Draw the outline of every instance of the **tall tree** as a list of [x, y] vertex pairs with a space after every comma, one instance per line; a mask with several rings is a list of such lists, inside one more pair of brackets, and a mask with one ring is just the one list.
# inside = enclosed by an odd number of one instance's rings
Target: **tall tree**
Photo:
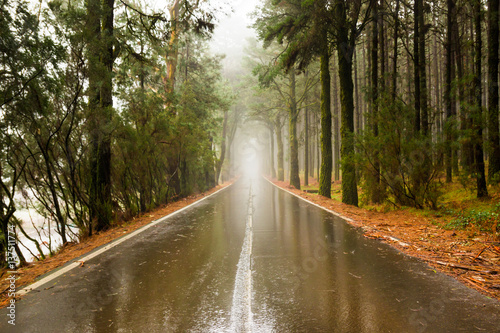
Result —
[[[379, 74], [378, 67], [379, 59], [378, 55], [379, 51], [379, 33], [378, 24], [382, 21], [379, 16], [378, 4], [375, 4], [372, 11], [372, 25], [371, 38], [372, 36], [371, 45], [371, 62], [372, 66], [371, 71], [371, 92], [372, 96], [371, 103], [371, 125], [374, 138], [376, 140], [379, 134], [378, 123], [378, 111], [379, 85], [378, 86], [379, 79]], [[378, 153], [375, 149], [373, 153], [373, 170], [371, 170], [371, 175], [370, 179], [372, 183], [370, 187], [371, 191], [370, 196], [371, 201], [378, 204], [380, 200], [379, 188], [380, 176], [380, 165], [378, 159]], [[383, 69], [381, 69], [381, 74], [384, 75], [385, 73]], [[380, 29], [381, 31], [380, 35], [383, 36], [383, 29]], [[381, 45], [382, 50], [385, 45]], [[382, 64], [384, 61], [382, 56], [382, 58]]]
[[277, 115], [274, 120], [274, 130], [276, 134], [277, 140], [277, 177], [278, 181], [284, 181], [284, 146], [283, 139], [282, 135], [283, 121], [280, 116], [281, 115]]
[[500, 146], [499, 123], [499, 81], [498, 77], [499, 55], [499, 0], [488, 0], [488, 22], [489, 26], [488, 35], [488, 80], [489, 84], [488, 99], [488, 126], [489, 161], [488, 176], [490, 181], [497, 178], [494, 177], [500, 172]]
[[414, 80], [415, 87], [414, 94], [415, 120], [414, 125], [415, 136], [421, 131], [421, 95], [420, 74], [421, 76], [420, 53], [419, 49], [420, 47], [420, 29], [421, 29], [419, 17], [422, 17], [421, 8], [422, 0], [414, 0], [414, 29], [413, 44]]
[[88, 46], [87, 57], [89, 81], [88, 91], [89, 97], [89, 112], [90, 160], [90, 217], [92, 224], [88, 234], [92, 235], [92, 228], [98, 231], [105, 229], [110, 225], [112, 215], [111, 200], [111, 140], [112, 94], [112, 70], [114, 61], [113, 48], [114, 44], [113, 27], [113, 18], [114, 0], [108, 0], [101, 2], [97, 0], [87, 0], [87, 30]]
[[454, 55], [453, 32], [453, 24], [455, 9], [455, 0], [447, 0], [447, 18], [446, 41], [445, 47], [446, 51], [445, 86], [445, 92], [444, 96], [446, 121], [445, 124], [445, 133], [446, 137], [445, 142], [445, 159], [446, 179], [447, 183], [452, 181], [452, 165], [453, 161], [452, 138], [453, 117], [456, 112], [455, 107], [455, 103], [452, 92], [452, 81], [454, 77]]
[[[304, 146], [304, 185], [307, 186], [309, 185], [309, 125], [309, 107], [308, 103], [309, 101], [309, 97], [308, 99], [309, 94], [307, 94], [305, 98], [305, 101], [306, 105], [304, 109], [304, 131], [305, 135]], [[305, 72], [306, 81], [307, 80], [309, 71], [307, 69]]]
[[[172, 96], [174, 92], [175, 84], [176, 73], [178, 58], [178, 51], [179, 47], [178, 42], [180, 31], [179, 12], [179, 8], [181, 0], [174, 0], [169, 9], [171, 26], [170, 39], [169, 38], [166, 54], [166, 74], [164, 79], [167, 102], [167, 107], [171, 107], [172, 103]], [[172, 109], [171, 112], [175, 113], [175, 109]]]
[[483, 128], [482, 109], [483, 109], [482, 100], [482, 26], [481, 28], [483, 13], [481, 0], [475, 0], [473, 5], [474, 15], [474, 21], [475, 39], [474, 43], [475, 47], [475, 56], [474, 63], [475, 67], [474, 84], [474, 95], [475, 101], [473, 122], [474, 138], [474, 160], [477, 185], [477, 198], [487, 197], [488, 193], [486, 184], [485, 169], [483, 151]]
[[393, 43], [394, 43], [393, 48], [393, 58], [392, 81], [392, 91], [391, 96], [394, 102], [396, 98], [397, 90], [397, 81], [398, 57], [399, 43], [398, 45], [399, 31], [399, 27], [400, 21], [399, 23], [400, 7], [400, 0], [396, 0], [395, 9], [393, 15], [394, 26]]
[[331, 125], [332, 121], [331, 108], [330, 85], [330, 77], [329, 64], [330, 54], [327, 42], [328, 38], [326, 29], [321, 29], [320, 38], [323, 43], [320, 49], [320, 75], [321, 95], [320, 108], [321, 134], [320, 138], [321, 142], [321, 163], [319, 175], [319, 190], [318, 194], [331, 199], [331, 183], [333, 162], [332, 147], [332, 129]]
[[321, 154], [322, 158], [319, 179], [319, 194], [326, 197], [331, 198], [332, 153], [331, 132], [330, 87], [329, 59], [330, 57], [328, 33], [328, 8], [326, 0], [314, 1], [291, 0], [281, 1], [272, 0], [262, 10], [261, 15], [256, 24], [260, 36], [267, 44], [276, 39], [279, 43], [287, 42], [287, 49], [281, 55], [281, 63], [286, 68], [291, 70], [298, 62], [298, 69], [303, 71], [316, 55], [320, 57], [321, 103]]
[[353, 81], [352, 74], [353, 55], [357, 38], [366, 25], [369, 17], [371, 13], [371, 9], [375, 1], [359, 1], [335, 0], [333, 8], [333, 31], [338, 57], [338, 66], [340, 82], [341, 104], [341, 138], [342, 144], [341, 148], [342, 168], [342, 202], [348, 204], [358, 206], [358, 201], [355, 155]]
[[428, 28], [425, 24], [425, 13], [423, 0], [415, 0], [418, 8], [415, 14], [415, 18], [418, 22], [418, 28], [416, 33], [418, 40], [418, 62], [416, 65], [420, 74], [419, 77], [419, 81], [415, 83], [420, 85], [420, 105], [422, 133], [426, 138], [430, 134], [429, 131], [428, 98], [427, 87], [426, 64], [426, 36]]
[[289, 88], [290, 89], [289, 96], [289, 125], [290, 147], [290, 185], [294, 186], [296, 189], [300, 189], [299, 165], [298, 156], [298, 150], [297, 125], [299, 110], [297, 107], [296, 86], [296, 78], [295, 69], [291, 68], [289, 75], [290, 79]]

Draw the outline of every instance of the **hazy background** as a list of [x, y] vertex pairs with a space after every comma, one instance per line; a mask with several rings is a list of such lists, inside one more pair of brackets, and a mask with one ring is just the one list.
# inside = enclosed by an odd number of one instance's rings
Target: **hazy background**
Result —
[[[227, 15], [219, 15], [217, 18], [219, 22], [214, 32], [213, 38], [211, 42], [211, 48], [213, 53], [222, 54], [226, 54], [226, 59], [223, 60], [225, 73], [228, 74], [239, 68], [243, 55], [243, 51], [248, 37], [255, 36], [255, 31], [248, 27], [253, 23], [249, 14], [255, 10], [261, 0], [235, 0], [230, 2], [230, 6], [225, 6]], [[232, 12], [230, 12], [230, 7], [232, 7]]]

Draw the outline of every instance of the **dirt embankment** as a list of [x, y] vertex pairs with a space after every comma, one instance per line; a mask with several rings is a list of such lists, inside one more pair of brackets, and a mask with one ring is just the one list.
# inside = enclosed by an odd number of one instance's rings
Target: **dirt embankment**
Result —
[[299, 196], [351, 219], [351, 224], [361, 229], [366, 237], [380, 240], [393, 246], [406, 254], [422, 259], [434, 268], [456, 278], [463, 283], [479, 291], [485, 295], [500, 300], [500, 242], [494, 240], [491, 234], [458, 230], [446, 230], [440, 227], [446, 221], [436, 222], [436, 219], [450, 219], [445, 216], [439, 216], [425, 217], [412, 211], [403, 209], [386, 212], [380, 212], [349, 206], [338, 201], [296, 189], [292, 187], [287, 183], [273, 180], [274, 184]]
[[[131, 220], [124, 222], [105, 231], [83, 240], [78, 243], [69, 243], [57, 252], [55, 255], [44, 260], [30, 263], [26, 266], [19, 268], [15, 274], [17, 278], [15, 284], [17, 290], [32, 283], [39, 277], [52, 270], [57, 268], [74, 259], [89, 252], [98, 247], [106, 244], [145, 225], [166, 215], [170, 214], [211, 194], [221, 189], [230, 185], [232, 181], [217, 186], [209, 191], [199, 194], [193, 195], [175, 202], [170, 203], [150, 212], [135, 217]], [[0, 308], [5, 307], [9, 301], [8, 294], [10, 281], [6, 279], [10, 276], [7, 269], [0, 270]]]

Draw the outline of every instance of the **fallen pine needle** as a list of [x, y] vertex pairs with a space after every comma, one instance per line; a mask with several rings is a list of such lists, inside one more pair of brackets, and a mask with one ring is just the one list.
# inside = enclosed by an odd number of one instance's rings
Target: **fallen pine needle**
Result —
[[488, 248], [490, 247], [488, 246], [485, 247], [476, 255], [472, 261], [473, 262]]
[[439, 261], [432, 261], [440, 265], [450, 267], [462, 269], [472, 271], [480, 272], [486, 274], [493, 274], [497, 271], [487, 271], [478, 269], [478, 268], [460, 265]]
[[482, 286], [477, 282], [476, 281], [476, 280], [466, 277], [465, 278], [466, 280], [473, 285], [478, 288], [488, 293], [489, 294], [491, 294], [491, 291], [487, 289]]

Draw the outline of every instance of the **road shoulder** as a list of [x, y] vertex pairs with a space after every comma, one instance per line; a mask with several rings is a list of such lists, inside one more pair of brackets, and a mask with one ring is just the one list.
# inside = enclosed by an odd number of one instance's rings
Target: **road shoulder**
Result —
[[347, 205], [337, 201], [290, 187], [288, 183], [267, 179], [274, 185], [288, 192], [328, 211], [344, 219], [348, 223], [360, 229], [365, 237], [379, 240], [392, 246], [404, 253], [422, 260], [435, 269], [453, 277], [467, 286], [476, 290], [488, 297], [500, 300], [500, 247], [484, 235], [476, 235], [472, 237], [468, 232], [445, 230], [432, 223], [432, 218], [426, 218], [406, 210], [398, 210], [387, 212], [378, 212]]
[[[89, 253], [101, 247], [103, 247], [121, 238], [182, 209], [203, 199], [218, 191], [230, 186], [235, 181], [228, 181], [205, 192], [187, 197], [160, 207], [154, 210], [140, 215], [113, 227], [92, 237], [85, 239], [78, 243], [69, 243], [61, 249], [53, 256], [41, 261], [32, 262], [16, 271], [17, 278], [15, 283], [17, 291], [21, 290], [67, 264], [72, 263], [76, 263], [81, 266], [85, 266], [85, 261], [79, 259]], [[10, 281], [6, 279], [9, 275], [8, 270], [4, 269], [0, 271], [0, 309], [10, 304], [8, 295]]]

